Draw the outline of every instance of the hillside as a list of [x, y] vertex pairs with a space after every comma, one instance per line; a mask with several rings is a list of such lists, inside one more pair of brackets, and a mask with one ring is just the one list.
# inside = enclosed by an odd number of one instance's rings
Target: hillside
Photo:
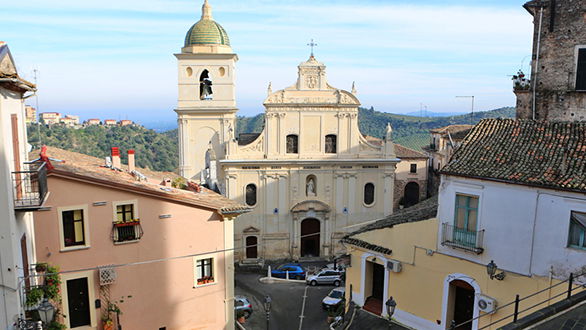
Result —
[[[137, 166], [159, 171], [175, 171], [178, 167], [178, 158], [177, 139], [166, 133], [160, 134], [140, 126], [130, 126], [118, 127], [90, 126], [85, 128], [77, 129], [56, 125], [49, 127], [42, 125], [30, 125], [27, 130], [30, 144], [36, 149], [41, 144], [52, 146], [101, 158], [109, 156], [111, 147], [121, 147], [121, 159], [125, 164], [127, 160], [126, 150], [133, 148], [136, 152], [136, 162]], [[42, 138], [39, 142], [39, 131]]]
[[[138, 166], [160, 171], [176, 171], [178, 166], [177, 129], [161, 133], [139, 126], [112, 127], [94, 126], [79, 129], [75, 129], [57, 125], [50, 127], [42, 125], [33, 125], [28, 128], [29, 141], [35, 148], [39, 146], [39, 130], [43, 144], [102, 158], [110, 155], [110, 147], [117, 146], [123, 150], [122, 160], [126, 162], [125, 150], [130, 149], [136, 149], [136, 161]], [[394, 129], [393, 138], [398, 143], [417, 150], [429, 143], [429, 130], [453, 124], [470, 124], [470, 114], [445, 117], [435, 117], [427, 118], [379, 112], [373, 109], [359, 108], [359, 124], [360, 130], [363, 134], [382, 138], [387, 123], [390, 122]], [[264, 123], [264, 113], [253, 117], [237, 117], [236, 134], [258, 132], [262, 130]], [[514, 117], [514, 107], [474, 113], [474, 124], [483, 118]]]

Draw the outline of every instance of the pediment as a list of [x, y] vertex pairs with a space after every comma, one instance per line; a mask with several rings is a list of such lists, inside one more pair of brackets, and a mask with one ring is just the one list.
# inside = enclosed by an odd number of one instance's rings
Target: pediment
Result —
[[259, 233], [260, 231], [260, 230], [252, 226], [250, 226], [246, 228], [243, 231], [243, 233]]
[[291, 212], [307, 212], [311, 211], [318, 212], [330, 212], [331, 209], [330, 206], [323, 202], [316, 200], [308, 200], [306, 201], [300, 202], [296, 204], [291, 208]]

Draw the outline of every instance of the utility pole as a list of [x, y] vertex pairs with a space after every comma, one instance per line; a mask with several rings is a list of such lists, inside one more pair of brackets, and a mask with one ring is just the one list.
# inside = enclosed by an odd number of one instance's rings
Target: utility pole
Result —
[[474, 119], [474, 106], [475, 96], [456, 96], [456, 98], [470, 98], [471, 100], [471, 120], [470, 124], [473, 125]]

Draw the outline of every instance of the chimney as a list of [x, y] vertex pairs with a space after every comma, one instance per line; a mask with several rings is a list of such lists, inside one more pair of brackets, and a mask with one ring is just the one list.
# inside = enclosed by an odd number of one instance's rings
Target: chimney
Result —
[[133, 172], [135, 169], [135, 151], [131, 149], [129, 150], [128, 151], [128, 168], [129, 172]]
[[112, 165], [114, 168], [121, 169], [120, 152], [118, 147], [112, 147], [111, 150], [112, 161]]

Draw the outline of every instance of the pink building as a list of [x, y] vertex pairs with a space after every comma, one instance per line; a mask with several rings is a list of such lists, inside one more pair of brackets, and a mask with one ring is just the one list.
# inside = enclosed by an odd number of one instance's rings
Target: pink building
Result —
[[108, 119], [104, 120], [104, 125], [108, 126], [112, 126], [117, 125], [117, 121], [113, 119]]
[[121, 120], [119, 123], [120, 126], [128, 126], [133, 124], [134, 123], [130, 120]]
[[187, 182], [190, 190], [176, 189], [162, 183], [178, 179], [177, 175], [134, 168], [134, 151], [129, 150], [129, 166], [120, 165], [119, 150], [113, 147], [112, 166], [123, 170], [118, 171], [104, 166], [104, 160], [55, 148], [48, 148], [48, 156], [64, 162], [53, 161], [54, 170], [49, 172], [48, 179], [51, 189], [47, 204], [50, 208], [35, 214], [36, 250], [39, 262], [45, 262], [59, 267], [61, 272], [61, 309], [66, 316], [62, 321], [70, 328], [102, 328], [104, 317], [116, 318], [114, 314], [107, 312], [108, 302], [114, 303], [121, 309], [120, 324], [126, 329], [217, 329], [232, 328], [234, 324], [233, 295], [233, 219], [250, 209], [213, 192]]

